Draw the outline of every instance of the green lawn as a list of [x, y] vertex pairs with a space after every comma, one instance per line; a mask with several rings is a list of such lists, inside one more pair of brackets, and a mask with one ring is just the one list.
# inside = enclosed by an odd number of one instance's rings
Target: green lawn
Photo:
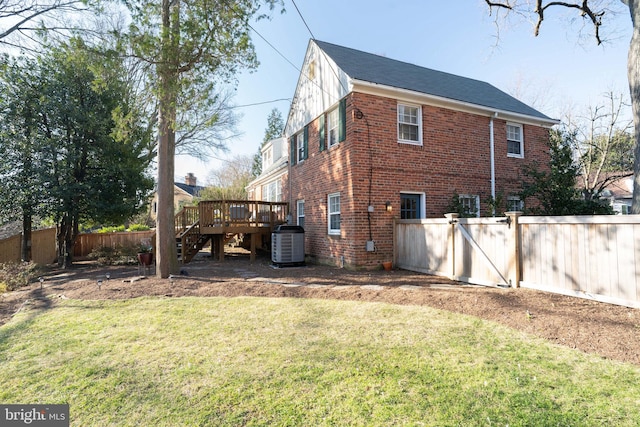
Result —
[[328, 300], [248, 298], [149, 298], [123, 301], [91, 301], [63, 300], [54, 310], [22, 312], [0, 329], [0, 403], [69, 403], [72, 426], [350, 426], [632, 426], [640, 424], [640, 367], [614, 362], [553, 345], [490, 322], [429, 308]]

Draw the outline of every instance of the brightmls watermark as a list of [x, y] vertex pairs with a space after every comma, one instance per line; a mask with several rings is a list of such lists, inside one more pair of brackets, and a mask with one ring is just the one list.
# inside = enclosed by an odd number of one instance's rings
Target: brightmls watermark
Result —
[[10, 404], [6, 405], [0, 404], [0, 427], [26, 426], [51, 427], [69, 427], [69, 404], [38, 405], [32, 404]]

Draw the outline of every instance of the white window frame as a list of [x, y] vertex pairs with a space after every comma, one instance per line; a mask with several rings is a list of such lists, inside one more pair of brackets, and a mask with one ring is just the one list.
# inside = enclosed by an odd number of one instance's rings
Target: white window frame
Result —
[[[336, 193], [332, 193], [327, 196], [327, 219], [328, 235], [341, 235], [340, 205], [341, 201], [340, 198], [340, 192]], [[332, 217], [338, 215], [338, 228], [332, 228]], [[335, 202], [332, 205], [332, 199], [337, 199], [337, 210], [331, 210], [336, 208]]]
[[[422, 108], [420, 105], [416, 105], [405, 103], [398, 103], [397, 108], [397, 135], [399, 143], [403, 143], [417, 145], [422, 145]], [[406, 139], [402, 139], [400, 130], [401, 126], [415, 126], [417, 133], [417, 140]], [[405, 108], [414, 109], [416, 110], [415, 117], [415, 124], [412, 120], [408, 121], [404, 121], [407, 116], [404, 110]], [[413, 115], [409, 115], [409, 117], [413, 117]]]
[[271, 166], [273, 163], [273, 152], [272, 147], [267, 148], [262, 154], [262, 169], [264, 170]]
[[262, 185], [262, 201], [271, 202], [280, 202], [282, 198], [282, 189], [280, 178], [275, 180], [271, 181]]
[[514, 210], [511, 205], [518, 205], [513, 207], [516, 207], [515, 211], [523, 211], [524, 209], [524, 201], [518, 196], [508, 196], [507, 201], [507, 211], [509, 212], [514, 211]]
[[[303, 226], [304, 228], [304, 222], [305, 216], [304, 209], [305, 201], [303, 198], [302, 200], [298, 200], [296, 203], [296, 209], [297, 219], [296, 224], [299, 226]], [[302, 225], [301, 222], [301, 218], [302, 220]]]
[[479, 195], [461, 194], [459, 197], [459, 201], [461, 206], [464, 212], [468, 204], [469, 212], [471, 214], [471, 202], [475, 207], [475, 216], [480, 218], [480, 200]]
[[340, 108], [336, 107], [327, 113], [326, 119], [327, 125], [327, 147], [330, 148], [339, 144], [339, 124], [340, 120], [339, 109]]
[[[507, 122], [506, 125], [507, 149], [507, 156], [515, 158], [524, 158], [524, 137], [523, 126], [522, 124]], [[509, 151], [509, 142], [515, 142], [519, 143], [520, 149], [520, 153], [513, 153]], [[510, 132], [510, 127], [519, 129], [519, 139], [516, 139], [514, 134]]]
[[305, 158], [304, 145], [304, 132], [300, 132], [295, 136], [296, 142], [296, 153], [297, 163], [301, 163], [303, 162]]

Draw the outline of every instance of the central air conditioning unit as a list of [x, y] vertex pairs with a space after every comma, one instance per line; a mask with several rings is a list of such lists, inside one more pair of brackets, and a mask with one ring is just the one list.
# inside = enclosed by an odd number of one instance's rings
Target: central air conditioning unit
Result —
[[300, 226], [288, 225], [280, 225], [275, 228], [271, 236], [272, 244], [271, 256], [273, 265], [282, 266], [304, 265], [305, 259], [304, 229]]

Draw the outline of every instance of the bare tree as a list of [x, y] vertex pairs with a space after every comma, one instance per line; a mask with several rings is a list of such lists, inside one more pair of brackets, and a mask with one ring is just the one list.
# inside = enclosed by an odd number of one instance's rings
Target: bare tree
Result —
[[632, 134], [633, 124], [632, 120], [625, 117], [628, 106], [622, 95], [618, 96], [610, 92], [605, 95], [605, 101], [598, 105], [589, 107], [586, 116], [576, 116], [568, 115], [565, 119], [565, 126], [567, 133], [572, 135], [571, 142], [572, 148], [577, 158], [578, 172], [584, 198], [589, 201], [599, 198], [608, 185], [624, 177], [631, 176], [632, 160]]
[[201, 199], [243, 200], [247, 198], [246, 187], [253, 177], [252, 172], [253, 157], [248, 155], [238, 155], [219, 168], [210, 172], [209, 179], [211, 185], [204, 189], [200, 194]]
[[631, 213], [640, 215], [640, 0], [589, 0], [567, 1], [521, 0], [505, 0], [499, 1], [485, 0], [491, 12], [496, 11], [496, 23], [500, 16], [500, 12], [515, 13], [532, 19], [535, 35], [539, 34], [546, 12], [552, 8], [567, 8], [573, 10], [591, 25], [594, 31], [594, 38], [598, 44], [602, 44], [601, 27], [604, 19], [613, 9], [614, 5], [622, 3], [627, 6], [631, 16], [633, 28], [633, 35], [630, 43], [627, 69], [634, 124], [634, 164], [633, 168], [634, 186]]
[[55, 32], [66, 32], [77, 29], [70, 18], [88, 10], [87, 1], [77, 0], [51, 0], [47, 1], [27, 0], [0, 0], [0, 45], [15, 47], [23, 47], [30, 42], [37, 44], [41, 42], [34, 36], [43, 30]]

